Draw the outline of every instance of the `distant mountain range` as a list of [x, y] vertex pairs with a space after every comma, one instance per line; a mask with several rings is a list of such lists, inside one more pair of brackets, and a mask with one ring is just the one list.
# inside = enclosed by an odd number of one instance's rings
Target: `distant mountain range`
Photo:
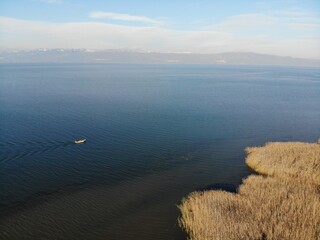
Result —
[[141, 64], [234, 64], [257, 65], [276, 65], [299, 66], [307, 66], [320, 67], [320, 59], [308, 59], [298, 58], [243, 52], [232, 52], [213, 54], [181, 53], [163, 53], [123, 50], [100, 50], [78, 49], [38, 49], [36, 50], [8, 51], [0, 51], [0, 63], [118, 63]]

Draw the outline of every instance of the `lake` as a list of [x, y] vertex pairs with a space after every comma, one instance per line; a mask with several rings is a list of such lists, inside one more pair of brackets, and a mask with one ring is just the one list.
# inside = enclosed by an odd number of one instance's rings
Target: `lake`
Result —
[[[250, 172], [245, 165], [245, 147], [261, 145], [269, 141], [304, 141], [315, 142], [320, 136], [320, 68], [276, 67], [272, 66], [208, 65], [137, 65], [115, 64], [1, 64], [0, 69], [0, 115], [1, 119], [0, 156], [1, 195], [0, 200], [1, 222], [0, 239], [69, 239], [105, 239], [186, 239], [185, 233], [178, 226], [179, 211], [177, 206], [187, 194], [195, 190], [218, 189], [233, 191]], [[87, 138], [87, 143], [79, 145], [73, 144], [73, 140]]]

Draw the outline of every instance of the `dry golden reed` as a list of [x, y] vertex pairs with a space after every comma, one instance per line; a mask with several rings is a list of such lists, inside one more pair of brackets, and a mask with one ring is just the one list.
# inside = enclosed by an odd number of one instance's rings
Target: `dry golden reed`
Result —
[[313, 182], [320, 185], [320, 144], [313, 143], [291, 142], [282, 143], [280, 142], [272, 142], [267, 144], [263, 147], [257, 147], [247, 148], [246, 151], [248, 155], [246, 161], [247, 165], [258, 173], [268, 175], [270, 176], [298, 178]]
[[180, 221], [181, 225], [188, 233], [190, 239], [197, 240], [236, 240], [240, 239], [251, 240], [320, 240], [320, 187], [319, 183], [320, 167], [320, 144], [289, 142], [287, 143], [269, 143], [262, 147], [246, 148], [248, 155], [246, 162], [249, 166], [262, 175], [252, 175], [245, 179], [236, 194], [223, 191], [209, 191], [192, 193], [185, 199], [179, 207], [182, 214]]

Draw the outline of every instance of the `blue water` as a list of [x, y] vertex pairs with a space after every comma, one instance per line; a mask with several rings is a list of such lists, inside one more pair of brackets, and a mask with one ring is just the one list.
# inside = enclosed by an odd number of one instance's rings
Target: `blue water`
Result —
[[[179, 213], [176, 205], [189, 193], [195, 190], [212, 189], [223, 189], [234, 191], [243, 178], [250, 173], [244, 163], [244, 147], [260, 145], [268, 141], [316, 141], [320, 136], [320, 68], [189, 65], [42, 64], [1, 64], [0, 69], [0, 115], [1, 119], [0, 154], [1, 193], [0, 200], [1, 222], [0, 239], [186, 239], [185, 235], [178, 226], [177, 220]], [[72, 141], [83, 138], [88, 140], [86, 144], [76, 146]]]

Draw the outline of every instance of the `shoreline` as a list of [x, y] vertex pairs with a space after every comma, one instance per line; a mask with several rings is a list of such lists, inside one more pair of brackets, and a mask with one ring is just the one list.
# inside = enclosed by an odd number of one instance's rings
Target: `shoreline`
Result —
[[194, 192], [184, 199], [179, 207], [181, 212], [180, 225], [188, 234], [190, 239], [291, 239], [320, 239], [320, 194], [319, 190], [320, 184], [320, 144], [314, 143], [290, 142], [270, 142], [261, 147], [252, 147], [245, 150], [247, 154], [246, 165], [259, 175], [252, 174], [247, 177], [239, 187], [236, 193], [232, 193], [220, 190], [212, 190], [200, 192]]

